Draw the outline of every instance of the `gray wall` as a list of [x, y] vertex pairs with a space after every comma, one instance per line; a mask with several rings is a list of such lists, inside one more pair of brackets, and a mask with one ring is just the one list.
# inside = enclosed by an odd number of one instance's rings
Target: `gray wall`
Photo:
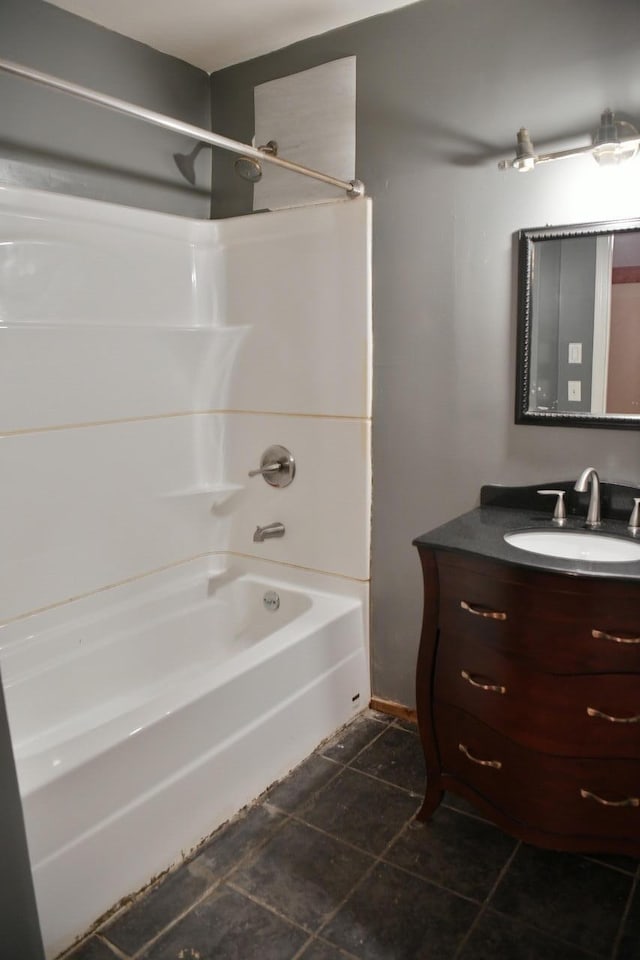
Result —
[[[0, 182], [80, 195], [188, 216], [209, 217], [210, 153], [207, 149], [198, 157], [199, 190], [188, 185], [176, 169], [172, 153], [190, 151], [194, 141], [17, 78], [0, 73]], [[209, 78], [205, 72], [39, 0], [0, 0], [0, 56], [206, 128], [210, 128]]]
[[[339, 57], [357, 55], [357, 171], [374, 200], [374, 354], [373, 681], [376, 694], [411, 706], [414, 702], [414, 672], [422, 603], [418, 562], [411, 538], [477, 504], [480, 485], [485, 482], [524, 483], [575, 477], [586, 464], [594, 464], [605, 478], [640, 482], [640, 432], [514, 425], [515, 280], [514, 231], [526, 227], [639, 216], [638, 161], [628, 167], [633, 171], [598, 171], [591, 158], [546, 165], [527, 175], [497, 171], [496, 160], [511, 153], [517, 129], [525, 124], [541, 147], [570, 145], [562, 136], [593, 130], [606, 106], [631, 119], [640, 115], [640, 23], [637, 0], [427, 0], [401, 10], [335, 31], [212, 76], [212, 113], [216, 130], [246, 140], [252, 136], [252, 86]], [[215, 165], [214, 215], [245, 211], [246, 197], [236, 195], [227, 159]]]

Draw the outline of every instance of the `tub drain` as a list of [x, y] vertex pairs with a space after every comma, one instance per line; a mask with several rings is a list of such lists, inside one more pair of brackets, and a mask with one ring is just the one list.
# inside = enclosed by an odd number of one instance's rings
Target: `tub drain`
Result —
[[278, 594], [274, 591], [266, 591], [263, 597], [263, 604], [265, 608], [269, 610], [274, 611], [278, 609], [280, 605], [280, 599]]

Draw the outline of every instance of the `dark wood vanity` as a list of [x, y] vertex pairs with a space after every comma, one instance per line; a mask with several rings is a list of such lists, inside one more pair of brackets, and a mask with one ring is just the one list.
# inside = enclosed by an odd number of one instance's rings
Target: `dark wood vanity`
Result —
[[503, 529], [544, 524], [546, 516], [523, 509], [509, 510], [482, 507], [416, 540], [424, 576], [424, 615], [417, 671], [417, 712], [427, 771], [427, 790], [419, 818], [428, 819], [447, 791], [460, 795], [506, 831], [529, 842], [553, 849], [640, 854], [640, 563], [610, 565], [546, 560], [535, 553], [527, 556], [503, 543]]

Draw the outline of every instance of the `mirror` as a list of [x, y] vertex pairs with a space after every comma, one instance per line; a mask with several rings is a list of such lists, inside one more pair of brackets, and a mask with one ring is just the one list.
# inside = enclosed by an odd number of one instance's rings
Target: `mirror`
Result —
[[516, 423], [625, 428], [640, 429], [640, 220], [522, 230], [519, 234], [519, 264]]

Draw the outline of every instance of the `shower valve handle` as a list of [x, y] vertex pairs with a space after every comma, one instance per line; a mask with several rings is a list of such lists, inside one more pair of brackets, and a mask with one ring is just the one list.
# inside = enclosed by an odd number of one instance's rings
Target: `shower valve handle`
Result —
[[248, 472], [248, 476], [253, 477], [261, 475], [270, 486], [285, 487], [291, 483], [295, 475], [295, 461], [291, 453], [283, 446], [277, 444], [269, 447], [262, 455], [259, 468]]
[[282, 465], [279, 461], [274, 463], [268, 463], [255, 470], [249, 471], [248, 476], [253, 477], [259, 475], [264, 475], [277, 472], [282, 469]]

